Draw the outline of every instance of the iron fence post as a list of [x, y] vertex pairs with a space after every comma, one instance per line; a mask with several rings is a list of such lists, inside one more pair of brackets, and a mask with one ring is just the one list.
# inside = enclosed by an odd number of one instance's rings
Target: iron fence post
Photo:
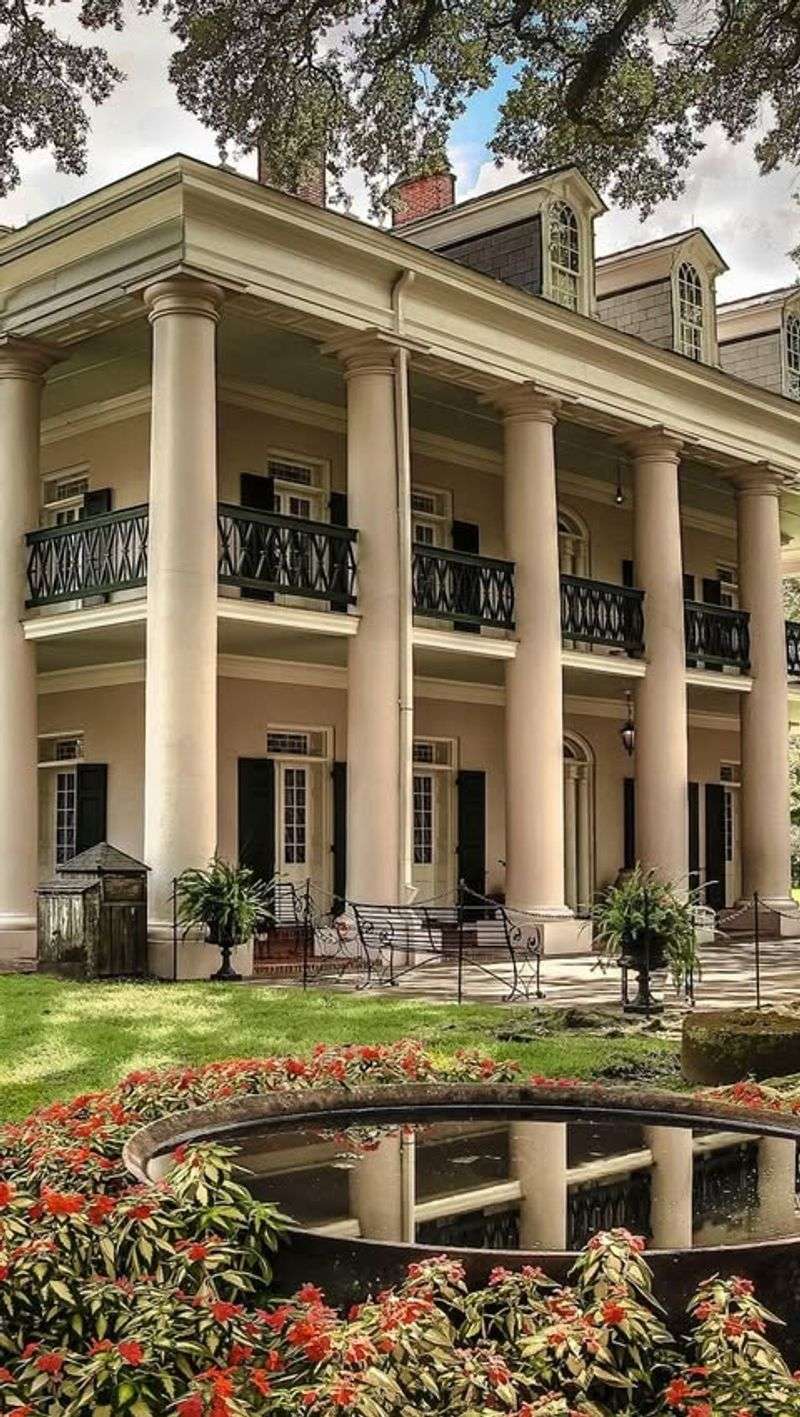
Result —
[[761, 1009], [761, 971], [760, 948], [760, 900], [758, 891], [754, 891], [753, 897], [754, 907], [754, 930], [755, 964], [756, 1004], [757, 1011]]
[[458, 884], [457, 901], [458, 943], [458, 966], [457, 989], [457, 1001], [460, 1006], [462, 1002], [463, 992], [463, 949], [464, 941], [463, 937], [464, 923], [464, 883], [462, 879]]

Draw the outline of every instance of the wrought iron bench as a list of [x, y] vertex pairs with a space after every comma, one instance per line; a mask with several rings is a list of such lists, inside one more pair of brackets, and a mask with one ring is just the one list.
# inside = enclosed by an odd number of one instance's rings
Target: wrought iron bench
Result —
[[[458, 1002], [463, 999], [465, 972], [472, 967], [508, 989], [503, 1001], [544, 997], [541, 988], [542, 930], [533, 919], [518, 920], [498, 903], [462, 890], [460, 901], [450, 905], [426, 904], [399, 906], [349, 903], [348, 909], [362, 954], [363, 978], [359, 987], [397, 985], [415, 971], [433, 964], [455, 967]], [[511, 981], [499, 972], [499, 965], [511, 965]]]

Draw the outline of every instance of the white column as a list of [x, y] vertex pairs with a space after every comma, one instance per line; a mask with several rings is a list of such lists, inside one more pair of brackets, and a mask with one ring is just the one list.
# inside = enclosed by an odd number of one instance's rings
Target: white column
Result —
[[151, 869], [149, 881], [149, 937], [155, 947], [170, 940], [172, 879], [186, 868], [206, 866], [217, 840], [217, 504], [215, 336], [223, 293], [216, 286], [178, 277], [152, 285], [144, 292], [153, 334], [148, 573], [145, 768], [145, 860]]
[[592, 906], [592, 855], [590, 781], [587, 768], [581, 767], [579, 771], [578, 786], [578, 891], [579, 905], [584, 909]]
[[0, 530], [0, 961], [36, 956], [36, 915], [35, 892], [38, 870], [37, 701], [35, 646], [24, 638], [21, 622], [25, 606], [25, 534], [38, 526], [40, 417], [43, 376], [52, 356], [34, 343], [9, 339], [0, 343], [0, 484], [4, 498]]
[[653, 1247], [660, 1249], [691, 1249], [693, 1229], [692, 1198], [693, 1166], [693, 1140], [691, 1128], [686, 1127], [652, 1126], [644, 1129], [645, 1144], [651, 1150], [653, 1161], [651, 1192], [651, 1226]]
[[375, 1149], [364, 1153], [350, 1173], [350, 1200], [351, 1214], [359, 1220], [361, 1237], [398, 1243], [405, 1239], [403, 1192], [407, 1189], [403, 1157], [402, 1134], [399, 1129], [381, 1140]]
[[646, 675], [636, 685], [636, 856], [642, 863], [685, 890], [688, 876], [688, 735], [682, 556], [678, 480], [680, 440], [659, 429], [644, 432], [629, 444], [634, 458], [635, 496], [634, 566], [637, 586], [644, 591]]
[[564, 1250], [567, 1244], [567, 1127], [565, 1123], [533, 1122], [512, 1122], [510, 1126], [510, 1169], [512, 1177], [520, 1182], [521, 1191], [520, 1212], [520, 1249]]
[[578, 876], [578, 773], [577, 764], [568, 760], [564, 765], [565, 823], [565, 892], [567, 901], [571, 904], [579, 899]]
[[563, 713], [560, 593], [554, 433], [557, 402], [528, 386], [520, 386], [495, 400], [504, 412], [505, 444], [505, 531], [507, 555], [515, 564], [517, 654], [506, 670], [506, 894], [509, 905], [555, 919], [571, 918], [565, 904], [564, 861]]
[[395, 370], [392, 347], [370, 337], [347, 342], [335, 350], [344, 364], [347, 387], [347, 446], [348, 516], [358, 532], [358, 633], [349, 641], [347, 740], [347, 893], [350, 900], [368, 903], [399, 903], [401, 897], [400, 802], [400, 584]]
[[756, 891], [782, 908], [794, 909], [791, 902], [787, 682], [784, 609], [782, 591], [779, 509], [780, 478], [766, 467], [742, 470], [735, 479], [737, 494], [740, 595], [742, 607], [750, 612], [751, 671], [753, 679], [752, 692], [740, 696], [741, 748], [741, 813], [743, 897], [748, 898]]
[[758, 1181], [759, 1223], [758, 1238], [768, 1238], [796, 1234], [797, 1226], [796, 1176], [797, 1160], [797, 1142], [790, 1139], [765, 1136], [758, 1141]]

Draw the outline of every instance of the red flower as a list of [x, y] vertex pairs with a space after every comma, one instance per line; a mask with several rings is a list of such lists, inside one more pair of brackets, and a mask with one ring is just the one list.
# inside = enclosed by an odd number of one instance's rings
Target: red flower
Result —
[[201, 1397], [197, 1395], [193, 1395], [178, 1402], [177, 1407], [178, 1417], [204, 1417], [204, 1403]]
[[681, 1406], [686, 1399], [690, 1398], [693, 1394], [693, 1390], [690, 1385], [680, 1378], [675, 1378], [667, 1387], [664, 1394], [665, 1400], [668, 1406], [675, 1407]]
[[253, 1348], [245, 1344], [234, 1343], [231, 1347], [229, 1358], [229, 1365], [234, 1368], [240, 1366], [251, 1358], [253, 1353]]
[[242, 1312], [242, 1306], [228, 1301], [219, 1300], [214, 1302], [211, 1306], [211, 1313], [215, 1320], [219, 1322], [226, 1322], [231, 1320], [237, 1316]]
[[93, 1197], [87, 1213], [87, 1217], [92, 1224], [98, 1224], [115, 1210], [116, 1203], [112, 1198], [106, 1195], [101, 1195]]
[[128, 1212], [129, 1218], [139, 1221], [147, 1220], [153, 1213], [154, 1207], [145, 1203], [139, 1203], [131, 1208]]
[[269, 1378], [265, 1369], [252, 1369], [249, 1375], [250, 1382], [262, 1396], [267, 1396], [271, 1391], [271, 1384]]
[[626, 1318], [626, 1311], [622, 1305], [613, 1301], [608, 1301], [602, 1305], [601, 1315], [603, 1324], [607, 1326], [614, 1326], [623, 1322]]
[[14, 1375], [10, 1371], [8, 1368], [0, 1367], [0, 1384], [4, 1384], [15, 1381]]
[[10, 1183], [0, 1181], [0, 1209], [9, 1205], [15, 1195], [14, 1188]]
[[125, 1362], [133, 1366], [141, 1364], [144, 1357], [144, 1351], [141, 1345], [135, 1340], [119, 1342], [117, 1346], [118, 1352]]
[[64, 1361], [64, 1356], [60, 1353], [41, 1354], [36, 1361], [36, 1367], [40, 1371], [54, 1376], [60, 1374]]
[[331, 1390], [330, 1395], [332, 1401], [336, 1406], [345, 1407], [351, 1405], [357, 1396], [357, 1391], [354, 1385], [346, 1378], [340, 1378]]
[[297, 1291], [297, 1300], [303, 1303], [316, 1304], [323, 1302], [325, 1296], [323, 1290], [312, 1284], [306, 1283]]
[[62, 1193], [47, 1191], [43, 1197], [44, 1208], [51, 1215], [60, 1216], [80, 1213], [84, 1207], [84, 1197], [78, 1194]]
[[190, 1262], [202, 1262], [206, 1260], [209, 1252], [207, 1246], [200, 1242], [192, 1242], [185, 1246], [185, 1252]]
[[320, 1333], [311, 1338], [303, 1345], [303, 1350], [307, 1358], [312, 1362], [320, 1362], [329, 1356], [332, 1350], [332, 1345], [331, 1340], [328, 1335]]

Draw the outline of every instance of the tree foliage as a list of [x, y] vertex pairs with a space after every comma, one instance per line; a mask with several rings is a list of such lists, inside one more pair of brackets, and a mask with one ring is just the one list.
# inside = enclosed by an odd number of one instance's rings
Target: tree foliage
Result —
[[[800, 156], [800, 3], [796, 0], [531, 0], [138, 0], [138, 9], [162, 14], [178, 44], [170, 68], [180, 101], [216, 134], [222, 151], [251, 149], [263, 139], [274, 180], [288, 187], [324, 147], [337, 191], [346, 170], [357, 166], [365, 175], [376, 209], [393, 178], [440, 165], [449, 134], [471, 98], [505, 75], [510, 83], [490, 146], [496, 159], [513, 158], [528, 172], [573, 160], [616, 202], [647, 210], [682, 189], [688, 164], [701, 149], [712, 124], [718, 123], [732, 142], [758, 132], [757, 158], [765, 173]], [[81, 171], [85, 158], [85, 100], [102, 101], [120, 76], [100, 48], [63, 41], [43, 18], [52, 12], [45, 0], [0, 0], [0, 193], [15, 183], [14, 149], [51, 148], [61, 169]], [[64, 6], [87, 29], [124, 23], [124, 0], [64, 0]]]

